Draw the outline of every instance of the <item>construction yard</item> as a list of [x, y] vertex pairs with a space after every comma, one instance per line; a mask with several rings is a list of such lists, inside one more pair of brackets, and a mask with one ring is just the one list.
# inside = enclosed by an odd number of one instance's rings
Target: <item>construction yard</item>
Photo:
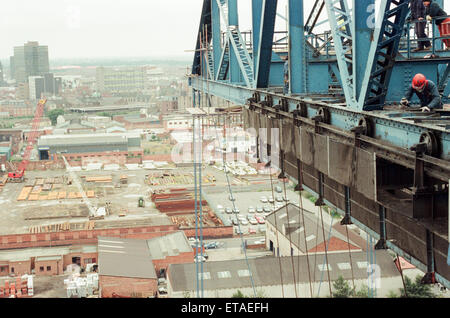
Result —
[[[77, 180], [73, 180], [73, 175], [64, 170], [27, 171], [24, 183], [6, 183], [0, 192], [1, 216], [0, 235], [50, 232], [144, 226], [169, 225], [176, 224], [183, 228], [195, 227], [195, 212], [193, 187], [194, 179], [191, 167], [181, 167], [168, 170], [147, 170], [143, 169], [131, 170], [121, 169], [113, 171], [74, 171]], [[209, 189], [226, 189], [227, 181], [223, 171], [205, 165], [202, 180], [205, 193]], [[188, 206], [182, 205], [169, 207], [160, 202], [156, 204], [151, 197], [155, 192], [160, 194], [166, 191], [177, 193], [189, 201]], [[223, 226], [223, 220], [215, 215], [214, 209], [209, 208], [205, 200], [203, 206], [204, 215], [203, 224], [210, 227]], [[230, 181], [233, 186], [244, 186], [250, 184], [247, 180], [231, 176]], [[92, 209], [104, 208], [107, 214], [101, 218], [92, 218]], [[138, 202], [141, 197], [144, 201], [144, 207], [139, 207]], [[82, 192], [78, 186], [82, 186]]]

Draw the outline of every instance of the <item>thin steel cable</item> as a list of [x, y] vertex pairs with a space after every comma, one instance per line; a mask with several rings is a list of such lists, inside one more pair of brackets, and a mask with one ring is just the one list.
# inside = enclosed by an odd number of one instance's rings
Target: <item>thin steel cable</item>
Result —
[[[248, 270], [249, 270], [251, 283], [255, 298], [257, 294], [255, 286], [254, 284], [253, 275], [248, 259], [246, 247], [244, 243], [243, 234], [240, 227], [240, 223], [238, 221], [238, 228], [240, 235], [243, 250]], [[228, 174], [226, 167], [226, 162], [225, 158], [226, 154], [221, 147], [222, 153], [222, 161], [223, 167], [227, 182], [229, 194], [233, 207], [233, 214], [236, 209], [234, 198]], [[216, 122], [214, 118], [214, 128], [216, 136], [216, 140], [220, 143], [220, 139], [217, 132], [217, 125], [218, 117]], [[224, 118], [224, 141], [226, 145], [226, 118]], [[208, 94], [208, 99], [209, 107], [211, 107], [211, 100]], [[210, 113], [208, 112], [207, 116], [209, 117]]]
[[[301, 189], [302, 185], [299, 185], [299, 200], [300, 208], [304, 230], [305, 250], [306, 250], [307, 262], [309, 281], [311, 299], [313, 296], [313, 289], [312, 285], [310, 268], [309, 257], [308, 247], [306, 237], [306, 226], [305, 222], [303, 206], [302, 193]], [[299, 245], [300, 243], [300, 230], [299, 232]], [[301, 262], [297, 263], [300, 264], [300, 263]]]
[[[325, 242], [327, 241], [324, 241], [325, 245], [325, 256], [327, 268], [327, 273], [329, 285], [330, 296], [332, 297], [333, 293], [332, 295], [331, 281], [330, 279], [329, 264], [328, 260], [327, 245], [330, 244]], [[324, 240], [325, 240], [325, 232], [323, 218], [323, 211], [322, 206], [320, 206], [320, 210], [322, 227], [322, 231]], [[331, 224], [332, 226], [332, 221]], [[331, 231], [330, 232], [331, 234]], [[329, 240], [328, 241], [329, 243]]]
[[[316, 241], [316, 250], [314, 254], [314, 266], [313, 277], [314, 283], [316, 280], [316, 275], [317, 257], [317, 250], [319, 230], [320, 224], [319, 220], [317, 221], [316, 232], [316, 237], [315, 235]], [[317, 217], [319, 217], [319, 208], [317, 208]], [[319, 288], [320, 290], [320, 287]]]
[[[320, 290], [323, 279], [323, 272], [325, 271], [321, 271], [321, 277], [318, 289], [318, 293], [317, 296], [318, 298], [320, 294]], [[330, 239], [331, 235], [332, 229], [332, 224], [331, 222], [328, 236]], [[325, 244], [325, 251], [327, 251], [329, 246], [329, 244]], [[325, 264], [326, 258], [325, 256], [324, 258], [324, 262], [323, 266]]]
[[[284, 291], [284, 287], [281, 262], [281, 257], [278, 255], [279, 251], [279, 238], [278, 234], [279, 232], [277, 224], [277, 217], [274, 213], [275, 227], [275, 228], [277, 243], [277, 255], [276, 255], [279, 261], [280, 277], [281, 286], [282, 292], [282, 298], [285, 298]], [[271, 167], [269, 165], [269, 172], [271, 185], [273, 204], [272, 202], [274, 209], [275, 207], [275, 202], [273, 186], [272, 171]]]
[[347, 238], [348, 251], [350, 260], [351, 272], [352, 278], [353, 290], [355, 290], [356, 286], [355, 288], [354, 273], [352, 259], [351, 251], [350, 246], [349, 234], [348, 229], [348, 225], [345, 225]]
[[[289, 239], [291, 255], [291, 259], [293, 275], [294, 283], [294, 287], [296, 298], [298, 298], [297, 287], [295, 271], [294, 260], [292, 245], [291, 231], [289, 230], [290, 220], [288, 208], [287, 199], [286, 182], [284, 174], [284, 171], [282, 171], [284, 179], [283, 178], [284, 194], [283, 201], [285, 202], [285, 206], [287, 217], [289, 235]], [[283, 152], [282, 161], [282, 167], [284, 167], [284, 154]]]

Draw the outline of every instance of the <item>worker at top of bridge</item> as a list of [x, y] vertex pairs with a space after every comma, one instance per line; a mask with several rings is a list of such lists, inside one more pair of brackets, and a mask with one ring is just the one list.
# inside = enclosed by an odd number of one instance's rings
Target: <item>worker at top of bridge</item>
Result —
[[[439, 29], [440, 35], [441, 37], [450, 36], [450, 18], [447, 18], [447, 13], [440, 7], [438, 3], [434, 2], [431, 0], [422, 0], [426, 10], [425, 11], [427, 21], [432, 21], [432, 19], [435, 19], [435, 22]], [[450, 39], [443, 39], [442, 41], [444, 42], [448, 51], [450, 47]]]
[[411, 14], [411, 20], [415, 22], [415, 31], [417, 38], [422, 40], [418, 40], [418, 47], [412, 51], [416, 52], [431, 48], [431, 44], [425, 32], [426, 26], [426, 9], [422, 0], [411, 0], [410, 4]]
[[422, 112], [429, 112], [433, 109], [442, 109], [443, 105], [438, 89], [436, 85], [433, 81], [429, 80], [422, 74], [416, 74], [413, 80], [411, 85], [406, 93], [405, 97], [401, 100], [400, 104], [404, 106], [409, 106], [409, 102], [411, 99], [414, 93], [417, 95], [420, 100], [421, 104], [421, 108]]

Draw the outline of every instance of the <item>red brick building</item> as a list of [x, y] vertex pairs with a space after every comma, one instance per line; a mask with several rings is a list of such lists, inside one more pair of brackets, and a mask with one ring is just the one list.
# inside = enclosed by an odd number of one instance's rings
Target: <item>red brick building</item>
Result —
[[194, 252], [182, 230], [174, 233], [159, 237], [147, 240], [124, 239], [118, 238], [99, 237], [98, 243], [99, 267], [99, 285], [101, 297], [112, 297], [115, 295], [126, 297], [151, 297], [156, 295], [158, 288], [158, 278], [163, 277], [167, 269], [170, 264], [194, 263]]

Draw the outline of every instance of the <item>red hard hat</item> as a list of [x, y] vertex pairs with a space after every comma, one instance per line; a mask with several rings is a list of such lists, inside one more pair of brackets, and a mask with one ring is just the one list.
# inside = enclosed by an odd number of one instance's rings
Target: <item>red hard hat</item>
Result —
[[426, 84], [427, 82], [427, 81], [426, 77], [422, 74], [419, 73], [418, 75], [417, 73], [413, 79], [412, 84], [413, 89], [418, 90], [422, 90]]

